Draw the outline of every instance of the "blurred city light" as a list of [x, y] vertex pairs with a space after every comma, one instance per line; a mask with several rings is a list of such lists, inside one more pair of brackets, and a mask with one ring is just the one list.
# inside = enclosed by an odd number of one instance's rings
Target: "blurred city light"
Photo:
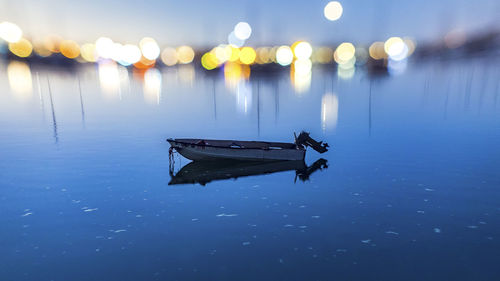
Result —
[[70, 40], [65, 40], [61, 42], [60, 46], [60, 50], [61, 54], [68, 58], [72, 59], [77, 58], [80, 54], [80, 48], [78, 44], [74, 41]]
[[256, 53], [254, 49], [250, 47], [245, 47], [240, 50], [239, 57], [241, 63], [246, 64], [248, 65], [253, 63], [254, 62], [256, 57]]
[[98, 58], [98, 53], [94, 44], [90, 43], [85, 43], [87, 44], [82, 45], [80, 49], [81, 55], [84, 60], [88, 62], [96, 62]]
[[185, 45], [177, 48], [176, 52], [177, 56], [177, 59], [180, 64], [187, 64], [192, 62], [194, 58], [195, 54], [195, 53], [191, 47], [186, 45]]
[[312, 53], [312, 47], [308, 42], [300, 41], [298, 42], [295, 43], [297, 44], [292, 45], [294, 56], [298, 59], [308, 59], [311, 57]]
[[327, 19], [331, 21], [335, 21], [339, 19], [342, 15], [343, 11], [343, 8], [341, 4], [337, 1], [330, 1], [324, 8], [324, 15]]
[[386, 58], [387, 56], [384, 49], [384, 42], [377, 41], [377, 42], [372, 43], [370, 47], [369, 48], [369, 53], [370, 57], [376, 60], [378, 60]]
[[404, 42], [400, 37], [390, 37], [384, 44], [384, 50], [386, 54], [390, 57], [390, 59], [398, 61], [406, 58], [406, 57], [408, 53], [408, 48]]
[[0, 38], [10, 43], [14, 43], [20, 40], [21, 40], [23, 33], [20, 27], [13, 23], [7, 22], [3, 22], [1, 23], [0, 24]]
[[202, 66], [206, 69], [209, 70], [215, 69], [218, 65], [218, 61], [216, 55], [211, 52], [207, 52], [202, 56], [201, 61]]
[[15, 55], [22, 58], [30, 56], [33, 50], [32, 44], [26, 39], [22, 38], [21, 39], [14, 43], [9, 43], [8, 47], [11, 52]]
[[280, 65], [285, 66], [289, 65], [292, 63], [294, 55], [290, 47], [286, 46], [282, 46], [278, 48], [276, 52], [276, 60]]
[[129, 65], [139, 62], [141, 58], [141, 52], [139, 48], [135, 45], [129, 44], [125, 44], [121, 49], [121, 61], [125, 62], [128, 66]]
[[101, 37], [96, 40], [95, 45], [98, 56], [102, 58], [110, 58], [113, 54], [113, 41], [109, 38], [105, 37]]
[[149, 37], [144, 37], [146, 38], [141, 39], [140, 44], [139, 42], [140, 49], [144, 57], [149, 60], [155, 60], [159, 57], [160, 53], [160, 49], [157, 43], [154, 39]]
[[234, 28], [234, 35], [240, 40], [246, 40], [251, 36], [252, 30], [250, 26], [247, 22], [239, 22]]
[[337, 48], [334, 53], [334, 58], [335, 60], [339, 65], [354, 64], [355, 60], [355, 48], [353, 44], [351, 43], [346, 42], [341, 44], [340, 44]]
[[178, 63], [177, 55], [177, 51], [174, 48], [168, 47], [164, 49], [161, 54], [161, 59], [164, 64], [168, 66], [172, 66]]

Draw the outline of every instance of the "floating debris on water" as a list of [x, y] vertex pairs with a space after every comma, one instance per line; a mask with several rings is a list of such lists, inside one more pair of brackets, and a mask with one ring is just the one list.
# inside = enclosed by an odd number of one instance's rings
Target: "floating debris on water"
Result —
[[291, 224], [288, 224], [284, 225], [284, 227], [291, 227], [295, 226]]
[[426, 212], [422, 210], [418, 210], [417, 213], [422, 214], [424, 214]]
[[239, 215], [237, 214], [228, 214], [222, 213], [215, 216], [218, 217], [234, 217]]
[[24, 217], [29, 216], [33, 214], [32, 212], [28, 212], [22, 215], [20, 216]]
[[425, 191], [430, 191], [428, 192], [436, 191], [434, 189], [426, 188], [425, 187]]
[[88, 208], [84, 209], [84, 212], [90, 212], [98, 210], [98, 208]]
[[399, 233], [397, 232], [391, 231], [387, 231], [384, 233], [388, 234], [399, 235]]
[[128, 230], [122, 229], [118, 229], [120, 230], [115, 230], [114, 233], [126, 232]]
[[368, 240], [361, 240], [361, 242], [367, 244], [371, 242], [371, 239], [366, 239]]
[[242, 244], [243, 246], [247, 246], [251, 244], [251, 242], [250, 242], [246, 241], [248, 242], [243, 242]]
[[483, 221], [479, 221], [479, 224], [486, 225], [487, 223]]
[[441, 233], [441, 229], [438, 228], [434, 228], [434, 232], [437, 233]]
[[143, 216], [141, 215], [137, 215], [134, 217], [140, 218]]

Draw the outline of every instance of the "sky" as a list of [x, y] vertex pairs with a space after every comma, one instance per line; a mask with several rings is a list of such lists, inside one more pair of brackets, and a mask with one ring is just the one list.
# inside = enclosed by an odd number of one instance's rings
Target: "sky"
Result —
[[107, 36], [118, 42], [125, 43], [136, 43], [145, 36], [153, 37], [162, 45], [178, 45], [187, 44], [200, 47], [207, 47], [222, 43], [227, 43], [227, 36], [238, 22], [245, 21], [252, 25], [252, 37], [247, 41], [248, 45], [290, 44], [297, 40], [306, 40], [316, 44], [333, 44], [343, 41], [348, 41], [361, 44], [379, 40], [384, 40], [392, 36], [408, 36], [420, 41], [440, 40], [448, 31], [459, 28], [471, 33], [500, 27], [500, 1], [490, 0], [439, 0], [421, 0], [417, 1], [403, 0], [358, 0], [340, 1], [344, 10], [341, 19], [334, 22], [328, 21], [323, 15], [323, 8], [329, 2], [322, 0], [303, 1], [293, 0], [286, 1], [260, 0], [247, 1], [207, 0], [164, 1], [116, 0], [103, 1], [95, 0], [76, 1], [72, 0], [0, 0], [0, 21], [10, 21], [19, 25], [28, 37], [34, 39], [51, 34], [57, 34], [65, 38], [81, 42], [92, 42], [101, 36]]

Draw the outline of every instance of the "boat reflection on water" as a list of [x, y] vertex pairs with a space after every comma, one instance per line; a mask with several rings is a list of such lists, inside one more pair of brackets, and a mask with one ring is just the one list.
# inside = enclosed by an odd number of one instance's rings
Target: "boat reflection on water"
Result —
[[194, 161], [184, 166], [176, 173], [170, 169], [171, 180], [168, 185], [185, 184], [199, 184], [204, 185], [212, 181], [217, 180], [235, 179], [241, 177], [263, 175], [279, 172], [296, 170], [294, 182], [298, 179], [304, 181], [308, 180], [310, 175], [316, 171], [321, 170], [328, 167], [327, 160], [321, 158], [308, 167], [303, 160], [291, 161], [235, 161], [231, 160], [211, 161]]

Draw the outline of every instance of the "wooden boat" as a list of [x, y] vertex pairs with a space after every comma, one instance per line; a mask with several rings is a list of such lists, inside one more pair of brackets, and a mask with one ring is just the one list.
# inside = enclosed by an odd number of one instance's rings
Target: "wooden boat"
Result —
[[193, 139], [167, 139], [171, 146], [171, 153], [174, 149], [179, 153], [186, 158], [196, 161], [202, 161], [228, 159], [243, 161], [291, 161], [304, 160], [307, 146], [311, 147], [322, 154], [327, 151], [328, 144], [315, 141], [306, 132], [303, 132], [296, 138], [294, 143], [251, 141], [225, 140]]
[[316, 171], [321, 170], [328, 167], [326, 159], [319, 159], [311, 165], [307, 166], [304, 161], [300, 160], [292, 161], [238, 161], [231, 160], [209, 161], [193, 161], [184, 166], [176, 173], [170, 169], [171, 180], [168, 185], [187, 184], [199, 184], [204, 185], [215, 180], [219, 180], [236, 179], [240, 177], [255, 176], [287, 171], [291, 171], [295, 170], [295, 182], [298, 178], [302, 181], [308, 180], [310, 175]]

